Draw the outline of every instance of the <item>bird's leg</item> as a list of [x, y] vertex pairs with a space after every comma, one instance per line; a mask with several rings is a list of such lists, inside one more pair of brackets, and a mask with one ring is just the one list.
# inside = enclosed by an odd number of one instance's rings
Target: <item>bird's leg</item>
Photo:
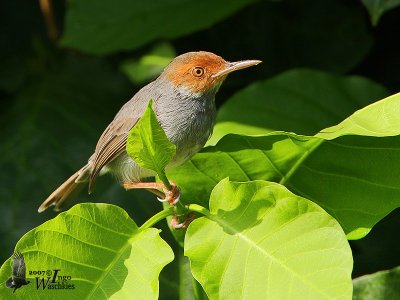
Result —
[[165, 194], [161, 191], [157, 189], [147, 188], [146, 190], [152, 193], [157, 196], [158, 200], [160, 197], [161, 199], [165, 198]]
[[174, 182], [170, 181], [171, 187], [169, 191], [162, 182], [138, 182], [124, 183], [123, 185], [126, 190], [133, 189], [145, 189], [156, 195], [158, 200], [161, 202], [167, 202], [171, 205], [175, 207], [177, 213], [173, 216], [170, 224], [172, 228], [176, 229], [180, 229], [187, 228], [190, 223], [192, 222], [195, 217], [195, 213], [188, 213], [187, 210], [183, 212], [182, 210], [183, 204], [177, 205], [180, 197], [180, 190]]
[[[180, 190], [176, 185], [175, 183], [171, 182], [170, 181], [172, 189], [168, 190], [163, 183], [159, 182], [132, 182], [128, 183], [124, 183], [123, 186], [126, 190], [133, 189], [146, 189], [153, 193], [157, 195], [158, 200], [162, 202], [167, 202], [171, 205], [175, 205], [179, 200], [180, 196]], [[162, 192], [159, 190], [160, 188]]]
[[123, 187], [127, 190], [132, 189], [162, 189], [164, 186], [164, 184], [159, 182], [130, 182], [128, 183], [123, 183]]

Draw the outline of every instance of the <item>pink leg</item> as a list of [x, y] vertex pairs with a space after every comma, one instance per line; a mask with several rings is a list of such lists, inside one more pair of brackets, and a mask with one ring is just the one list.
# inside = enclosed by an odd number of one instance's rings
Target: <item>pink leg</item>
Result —
[[128, 183], [123, 183], [123, 187], [127, 190], [132, 189], [161, 189], [165, 188], [163, 183], [157, 182], [130, 182]]
[[[146, 189], [153, 193], [157, 195], [158, 201], [159, 199], [162, 203], [163, 202], [167, 201], [170, 205], [175, 205], [179, 200], [180, 195], [180, 191], [178, 187], [172, 181], [171, 184], [172, 188], [171, 190], [167, 190], [164, 184], [160, 182], [131, 182], [129, 183], [124, 183], [123, 186], [126, 190], [135, 189]], [[162, 192], [158, 190], [162, 188]]]

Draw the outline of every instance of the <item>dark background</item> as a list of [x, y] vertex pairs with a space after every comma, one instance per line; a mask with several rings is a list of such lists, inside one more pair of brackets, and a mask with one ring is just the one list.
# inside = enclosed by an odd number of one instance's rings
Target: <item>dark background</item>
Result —
[[[120, 68], [126, 61], [134, 60], [148, 53], [160, 43], [165, 43], [177, 54], [198, 50], [206, 50], [219, 54], [228, 60], [263, 59], [262, 66], [229, 78], [218, 95], [217, 102], [219, 106], [237, 91], [254, 81], [269, 78], [285, 70], [300, 67], [314, 68], [337, 74], [354, 74], [367, 77], [385, 86], [391, 94], [398, 92], [400, 85], [400, 7], [385, 12], [376, 26], [372, 25], [369, 13], [361, 1], [330, 0], [326, 1], [255, 1], [212, 23], [187, 33], [156, 38], [139, 46], [104, 51], [96, 46], [82, 48], [61, 42], [65, 28], [74, 24], [65, 21], [71, 2], [55, 1], [50, 14], [54, 17], [54, 25], [46, 24], [44, 15], [50, 15], [41, 9], [38, 1], [13, 0], [0, 2], [0, 227], [0, 262], [9, 257], [15, 244], [23, 234], [56, 214], [50, 210], [37, 215], [37, 207], [59, 184], [83, 164], [92, 152], [98, 137], [117, 111], [144, 83], [133, 82]], [[350, 242], [354, 253], [354, 277], [400, 265], [398, 230], [400, 226], [400, 211], [396, 210], [378, 224], [365, 239]], [[147, 194], [139, 192], [124, 192], [109, 176], [98, 180], [94, 196], [81, 195], [80, 200], [116, 203], [126, 209], [139, 225], [162, 207]], [[194, 23], [205, 15], [189, 13], [185, 22]], [[169, 240], [173, 239], [164, 223], [159, 225], [163, 228], [163, 237]], [[92, 38], [101, 38], [107, 28], [102, 28]], [[167, 267], [167, 273], [177, 267], [172, 264]], [[129, 34], [129, 28], [125, 28], [120, 35]], [[154, 26], [165, 26], [154, 19]], [[100, 9], [94, 6], [93, 15]], [[114, 36], [107, 43], [113, 44]]]

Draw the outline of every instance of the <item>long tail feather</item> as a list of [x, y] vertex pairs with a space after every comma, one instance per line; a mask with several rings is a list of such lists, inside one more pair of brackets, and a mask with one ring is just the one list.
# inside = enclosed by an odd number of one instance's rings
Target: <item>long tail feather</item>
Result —
[[86, 166], [79, 170], [75, 173], [61, 185], [42, 203], [38, 209], [38, 212], [41, 213], [49, 207], [54, 205], [56, 210], [60, 210], [60, 206], [73, 194], [79, 191], [86, 183], [81, 181], [76, 182], [79, 176], [88, 168]]

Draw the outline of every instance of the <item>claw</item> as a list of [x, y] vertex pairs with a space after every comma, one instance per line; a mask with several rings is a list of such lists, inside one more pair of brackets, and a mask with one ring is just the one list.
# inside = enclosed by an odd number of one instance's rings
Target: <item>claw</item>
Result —
[[170, 205], [176, 205], [180, 198], [180, 189], [172, 182], [171, 181], [171, 186], [172, 186], [171, 190], [167, 190], [164, 186], [163, 190], [165, 197], [163, 200], [167, 201]]
[[165, 198], [162, 198], [158, 197], [157, 198], [158, 201], [164, 203], [162, 202], [166, 202], [169, 201]]
[[172, 218], [171, 223], [170, 223], [172, 228], [177, 229], [183, 229], [188, 227], [190, 223], [194, 220], [195, 216], [195, 214], [193, 213], [189, 213], [186, 217], [186, 218], [183, 222], [179, 222], [179, 217], [178, 215], [174, 215]]
[[178, 195], [174, 201], [172, 202], [173, 204], [174, 205], [178, 203], [180, 199], [180, 194], [178, 194]]

